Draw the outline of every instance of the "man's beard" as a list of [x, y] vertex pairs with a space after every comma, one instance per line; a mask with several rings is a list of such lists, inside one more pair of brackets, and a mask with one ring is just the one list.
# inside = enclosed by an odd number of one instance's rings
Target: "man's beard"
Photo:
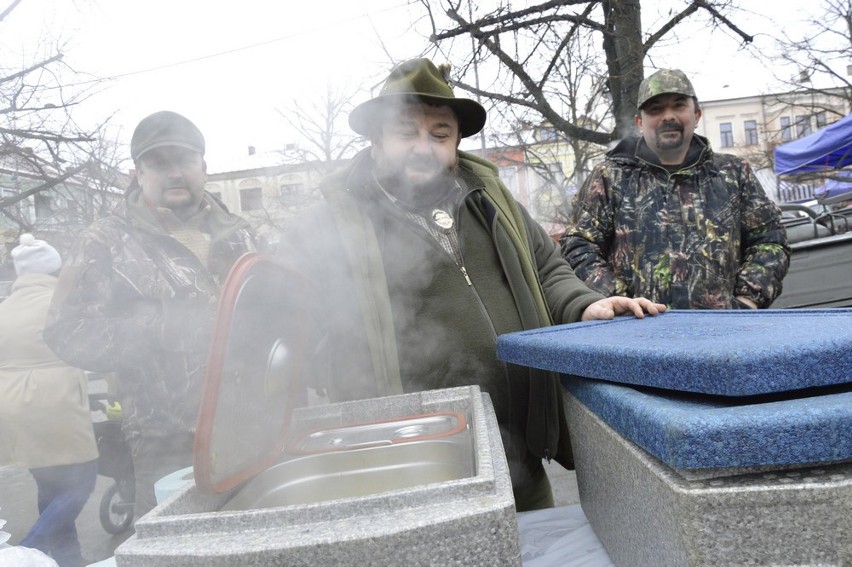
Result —
[[169, 195], [167, 188], [164, 192], [160, 206], [169, 209], [179, 218], [188, 218], [195, 214], [202, 207], [203, 196], [194, 194], [188, 187], [182, 185], [178, 187], [184, 191], [180, 196]]
[[389, 171], [385, 168], [377, 167], [376, 176], [384, 189], [403, 204], [415, 209], [431, 206], [443, 200], [454, 185], [453, 182], [457, 173], [457, 162], [452, 165], [441, 169], [431, 177], [421, 182], [411, 180], [402, 166]]
[[[655, 130], [655, 137], [657, 148], [663, 150], [670, 150], [679, 148], [682, 144], [684, 139], [683, 130], [684, 130], [682, 125], [678, 123], [664, 123]], [[663, 137], [662, 134], [669, 133], [672, 132], [678, 132], [680, 136], [673, 138]]]

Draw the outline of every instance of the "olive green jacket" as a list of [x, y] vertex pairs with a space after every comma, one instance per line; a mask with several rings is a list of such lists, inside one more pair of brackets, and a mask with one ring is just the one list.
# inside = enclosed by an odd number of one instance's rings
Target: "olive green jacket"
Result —
[[503, 433], [508, 459], [554, 457], [566, 466], [573, 466], [562, 407], [561, 388], [554, 374], [508, 365], [495, 359], [496, 337], [500, 334], [579, 320], [587, 306], [603, 297], [581, 283], [560, 255], [556, 244], [513, 198], [499, 179], [497, 169], [487, 161], [460, 151], [459, 172], [469, 190], [455, 215], [467, 279], [454, 260], [424, 228], [413, 222], [376, 188], [370, 173], [373, 162], [365, 151], [341, 171], [324, 180], [320, 187], [327, 202], [295, 223], [282, 238], [289, 252], [304, 257], [303, 272], [317, 283], [314, 287], [325, 314], [321, 318], [332, 331], [323, 361], [330, 364], [325, 383], [333, 400], [374, 397], [420, 390], [477, 384], [491, 396]]

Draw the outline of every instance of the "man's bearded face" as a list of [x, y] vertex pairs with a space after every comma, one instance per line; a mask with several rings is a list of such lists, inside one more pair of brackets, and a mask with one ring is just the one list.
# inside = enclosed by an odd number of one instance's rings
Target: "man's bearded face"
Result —
[[658, 95], [647, 102], [640, 111], [636, 121], [647, 145], [660, 157], [662, 162], [666, 164], [665, 156], [673, 154], [685, 154], [692, 140], [695, 128], [701, 116], [701, 111], [695, 107], [695, 100], [691, 97], [675, 93]]
[[460, 140], [458, 119], [450, 106], [435, 106], [423, 103], [403, 103], [398, 107], [386, 112], [379, 135], [372, 136], [372, 153], [376, 166], [376, 175], [383, 183], [387, 183], [386, 189], [392, 193], [403, 192], [399, 197], [406, 198], [407, 194], [430, 187], [444, 178], [454, 175], [458, 160], [457, 150]]

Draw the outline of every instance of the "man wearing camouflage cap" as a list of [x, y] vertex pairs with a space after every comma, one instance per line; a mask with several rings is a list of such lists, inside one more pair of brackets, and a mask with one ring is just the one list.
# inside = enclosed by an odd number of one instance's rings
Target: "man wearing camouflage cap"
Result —
[[123, 407], [123, 428], [132, 452], [136, 481], [135, 517], [139, 517], [155, 506], [154, 482], [172, 472], [191, 465], [194, 431], [215, 309], [221, 284], [238, 256], [256, 249], [254, 234], [247, 221], [231, 213], [204, 189], [206, 183], [205, 140], [200, 130], [188, 118], [171, 111], [159, 111], [141, 120], [131, 137], [130, 152], [137, 171], [120, 207], [112, 215], [99, 219], [80, 235], [60, 276], [44, 338], [60, 358], [86, 370], [116, 373], [118, 399]]
[[602, 294], [648, 298], [678, 309], [742, 309], [767, 308], [782, 291], [782, 280], [788, 271], [790, 251], [777, 207], [766, 195], [747, 161], [731, 155], [713, 153], [707, 139], [693, 132], [702, 115], [693, 86], [682, 71], [662, 69], [641, 81], [635, 121], [641, 136], [622, 139], [594, 169], [574, 199], [571, 222], [561, 240], [561, 252], [584, 282]]

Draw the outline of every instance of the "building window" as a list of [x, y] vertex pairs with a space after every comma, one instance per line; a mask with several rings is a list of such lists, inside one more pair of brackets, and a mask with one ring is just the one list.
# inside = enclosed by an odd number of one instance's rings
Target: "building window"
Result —
[[720, 136], [721, 144], [720, 144], [722, 148], [729, 148], [734, 146], [733, 132], [731, 123], [720, 123]]
[[517, 197], [519, 194], [518, 171], [516, 166], [499, 167], [499, 176], [509, 190]]
[[815, 114], [816, 124], [817, 129], [824, 128], [827, 124], [827, 117], [825, 111], [822, 111]]
[[37, 194], [34, 197], [34, 204], [36, 219], [46, 219], [53, 215], [52, 201], [49, 195]]
[[75, 215], [79, 215], [83, 213], [83, 208], [81, 204], [76, 200], [71, 198], [66, 198], [66, 207], [71, 214]]
[[240, 189], [240, 201], [241, 211], [261, 210], [263, 207], [262, 189], [258, 187], [259, 188]]
[[786, 142], [792, 140], [792, 131], [790, 118], [785, 116], [780, 118], [781, 134], [781, 140]]
[[300, 194], [304, 192], [304, 183], [284, 183], [286, 184], [281, 184], [280, 189], [282, 195], [296, 195]]
[[754, 120], [745, 120], [744, 123], [745, 145], [756, 145], [759, 143], [758, 136], [757, 122]]
[[562, 164], [558, 162], [546, 163], [536, 164], [536, 175], [538, 179], [537, 188], [546, 190], [550, 192], [561, 189], [565, 183], [565, 177]]
[[556, 129], [551, 127], [543, 127], [539, 129], [539, 140], [545, 142], [552, 141], [556, 141], [558, 138], [558, 133]]
[[799, 138], [809, 135], [811, 131], [810, 117], [806, 115], [798, 115], [795, 117], [796, 133], [796, 137]]

